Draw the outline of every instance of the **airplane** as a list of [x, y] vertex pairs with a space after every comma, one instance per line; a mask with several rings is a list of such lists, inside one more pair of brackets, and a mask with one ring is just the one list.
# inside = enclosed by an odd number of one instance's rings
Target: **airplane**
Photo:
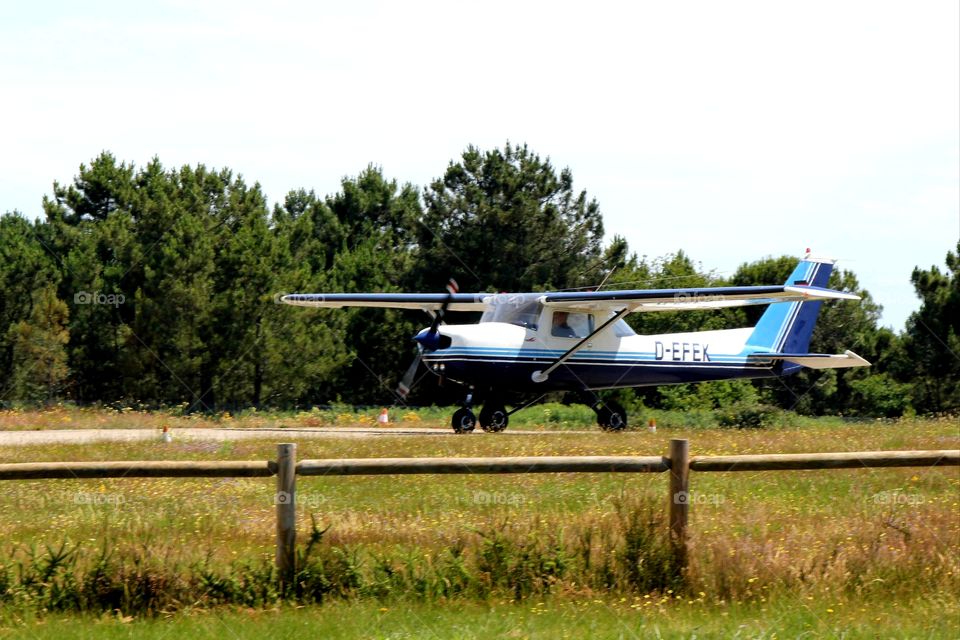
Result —
[[[594, 409], [601, 430], [620, 431], [627, 427], [627, 414], [621, 405], [600, 399], [596, 392], [611, 389], [730, 379], [770, 378], [794, 374], [804, 367], [819, 369], [871, 366], [866, 360], [849, 350], [842, 354], [808, 353], [810, 339], [823, 300], [860, 300], [858, 295], [826, 288], [835, 260], [812, 256], [808, 250], [784, 285], [602, 291], [506, 293], [460, 293], [452, 279], [445, 293], [295, 293], [282, 296], [284, 304], [319, 308], [374, 307], [423, 310], [434, 317], [430, 326], [415, 334], [419, 352], [399, 385], [398, 395], [407, 396], [421, 360], [432, 373], [468, 388], [462, 407], [453, 414], [451, 424], [456, 434], [473, 432], [478, 421], [473, 409], [475, 393], [485, 398], [478, 422], [485, 432], [500, 432], [507, 428], [510, 415], [532, 403], [508, 411], [503, 400], [506, 391], [541, 395], [553, 391], [575, 391]], [[714, 309], [761, 304], [769, 305], [754, 327], [654, 335], [637, 335], [623, 319], [629, 313]], [[446, 311], [482, 311], [479, 323], [464, 325], [441, 324]]]

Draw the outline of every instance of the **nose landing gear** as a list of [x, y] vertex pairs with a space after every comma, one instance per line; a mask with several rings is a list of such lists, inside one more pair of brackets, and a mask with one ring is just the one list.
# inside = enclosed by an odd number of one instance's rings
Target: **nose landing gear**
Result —
[[471, 409], [473, 398], [472, 388], [467, 394], [464, 402], [464, 406], [453, 414], [452, 421], [452, 427], [455, 433], [461, 434], [473, 432], [475, 428], [477, 420], [475, 415]]

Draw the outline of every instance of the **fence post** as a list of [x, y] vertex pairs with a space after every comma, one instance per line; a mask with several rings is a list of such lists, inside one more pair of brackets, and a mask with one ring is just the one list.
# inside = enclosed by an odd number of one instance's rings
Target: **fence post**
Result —
[[296, 517], [296, 443], [277, 444], [277, 490], [275, 497], [277, 526], [276, 531], [276, 555], [275, 560], [282, 591], [292, 582], [295, 572]]
[[670, 460], [670, 534], [682, 566], [686, 564], [687, 550], [687, 528], [690, 498], [689, 489], [689, 443], [687, 439], [671, 439], [669, 456]]

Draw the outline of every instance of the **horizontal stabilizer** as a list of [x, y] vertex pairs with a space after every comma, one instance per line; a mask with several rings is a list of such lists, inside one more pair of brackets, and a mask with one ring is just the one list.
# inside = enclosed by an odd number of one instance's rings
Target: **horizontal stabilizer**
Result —
[[852, 351], [847, 350], [844, 354], [818, 354], [804, 353], [800, 354], [788, 353], [759, 353], [751, 354], [747, 357], [752, 361], [762, 360], [767, 361], [779, 360], [815, 369], [847, 368], [851, 367], [870, 366], [870, 363]]

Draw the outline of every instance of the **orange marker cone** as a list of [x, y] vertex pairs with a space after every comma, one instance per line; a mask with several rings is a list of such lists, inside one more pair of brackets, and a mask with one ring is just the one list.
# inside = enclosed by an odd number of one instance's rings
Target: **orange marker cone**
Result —
[[162, 430], [162, 442], [167, 443], [172, 442], [172, 434], [169, 430], [169, 427], [165, 425]]
[[657, 428], [655, 419], [651, 418], [648, 422], [648, 431], [651, 433], [656, 433]]

